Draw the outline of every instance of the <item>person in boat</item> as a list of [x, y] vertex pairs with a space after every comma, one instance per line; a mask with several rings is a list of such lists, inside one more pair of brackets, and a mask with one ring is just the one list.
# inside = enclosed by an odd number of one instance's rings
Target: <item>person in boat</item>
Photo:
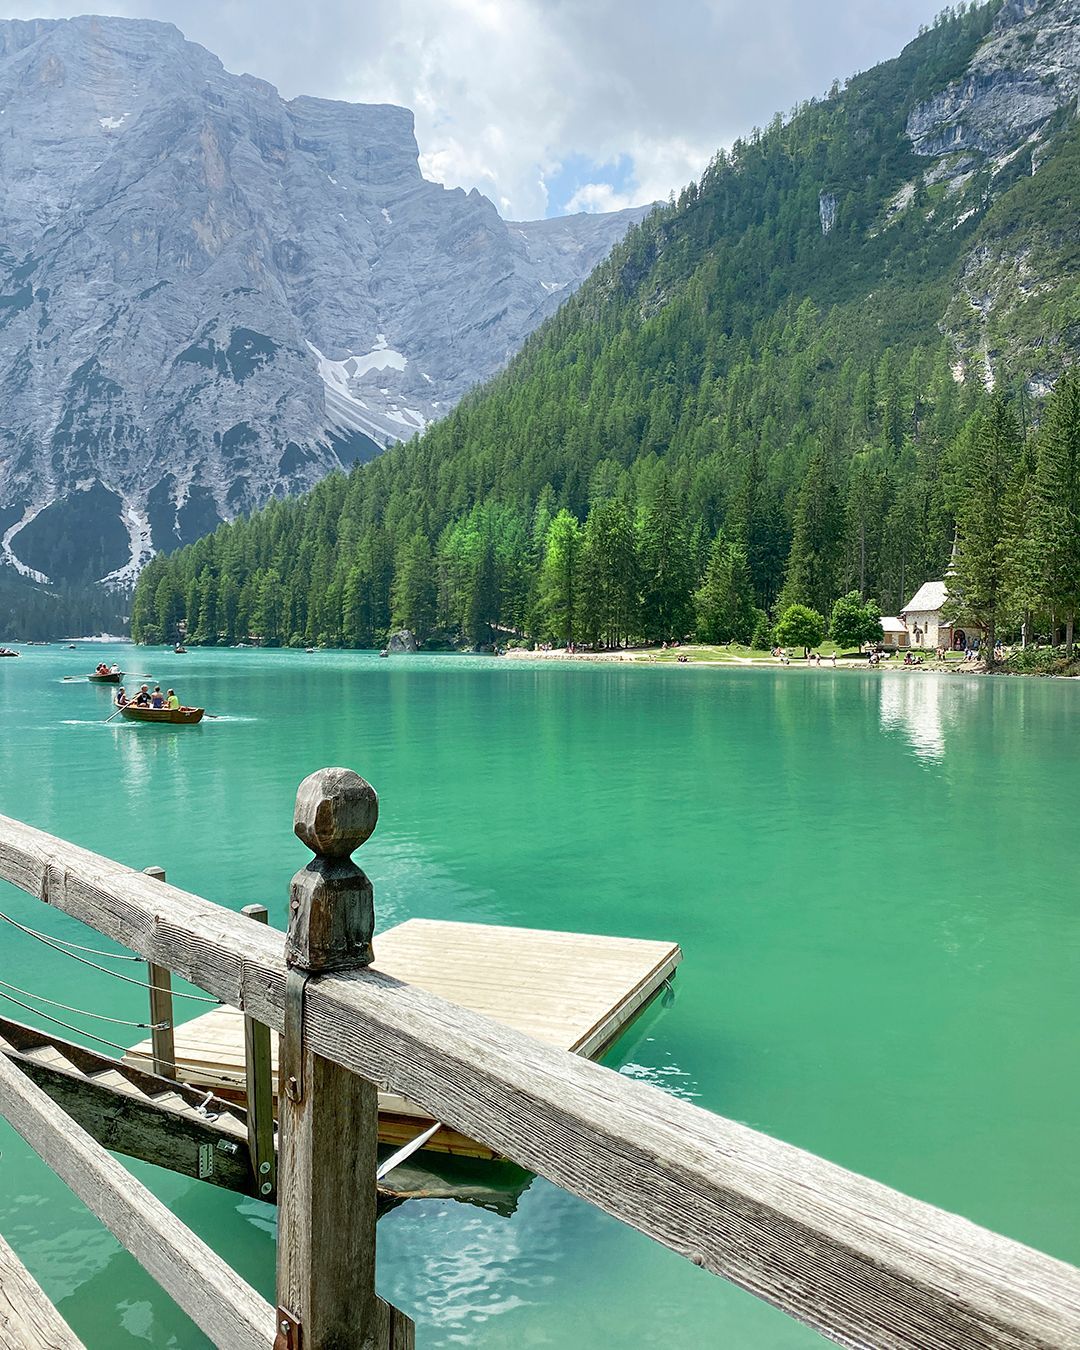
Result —
[[102, 662], [97, 665], [95, 672], [98, 675], [104, 675], [109, 673], [106, 664]]
[[161, 690], [160, 685], [156, 685], [151, 695], [151, 707], [158, 710], [164, 709], [165, 704], [165, 696]]
[[149, 707], [151, 704], [151, 696], [147, 685], [143, 684], [131, 702], [133, 706], [140, 707]]
[[117, 690], [114, 701], [117, 708], [120, 709], [128, 705], [128, 699], [124, 687], [120, 686]]
[[180, 702], [173, 689], [168, 689], [165, 705], [166, 708], [173, 711], [180, 710], [181, 706]]
[[116, 675], [121, 673], [119, 665], [115, 663], [109, 668], [109, 673]]

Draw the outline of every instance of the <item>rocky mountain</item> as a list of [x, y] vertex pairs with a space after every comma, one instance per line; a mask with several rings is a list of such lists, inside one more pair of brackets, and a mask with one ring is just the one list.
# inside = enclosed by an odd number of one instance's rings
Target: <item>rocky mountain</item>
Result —
[[156, 549], [174, 547], [271, 498], [304, 490], [332, 470], [416, 433], [451, 408], [469, 387], [498, 370], [645, 211], [511, 224], [477, 191], [448, 190], [421, 177], [410, 111], [303, 97], [287, 101], [262, 79], [228, 73], [214, 56], [165, 23], [86, 17], [75, 20], [0, 21], [0, 559], [35, 580], [130, 580]]

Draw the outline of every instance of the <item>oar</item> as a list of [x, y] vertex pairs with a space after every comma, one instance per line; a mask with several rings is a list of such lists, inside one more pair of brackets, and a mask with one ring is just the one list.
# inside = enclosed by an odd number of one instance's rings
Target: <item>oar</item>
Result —
[[425, 1143], [442, 1127], [441, 1122], [436, 1122], [386, 1159], [376, 1170], [376, 1181], [383, 1179], [387, 1174], [422, 1148]]
[[123, 709], [119, 707], [105, 720], [104, 724], [107, 724], [123, 711]]

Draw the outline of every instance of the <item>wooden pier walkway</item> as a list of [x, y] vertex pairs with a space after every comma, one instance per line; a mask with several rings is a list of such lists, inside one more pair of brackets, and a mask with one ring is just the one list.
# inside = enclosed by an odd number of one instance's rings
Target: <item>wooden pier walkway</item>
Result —
[[[412, 918], [375, 937], [373, 969], [409, 985], [416, 986], [552, 1046], [597, 1060], [673, 975], [683, 955], [676, 943]], [[242, 1103], [246, 1100], [244, 1016], [237, 1008], [219, 1007], [173, 1029], [177, 1077]], [[428, 1114], [397, 1093], [379, 1092], [379, 1139], [383, 1144], [404, 1144], [432, 1122]], [[492, 1150], [445, 1127], [425, 1145], [431, 1150], [479, 1158], [496, 1157]], [[148, 1038], [124, 1055], [125, 1064], [148, 1071], [153, 1063], [153, 1046]], [[275, 1085], [277, 1077], [277, 1038], [271, 1053]]]

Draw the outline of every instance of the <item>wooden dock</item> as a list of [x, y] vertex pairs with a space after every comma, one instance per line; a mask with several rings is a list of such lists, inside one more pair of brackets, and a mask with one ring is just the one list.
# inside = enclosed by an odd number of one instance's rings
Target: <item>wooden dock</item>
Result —
[[[1080, 1269], [589, 1060], [662, 982], [665, 959], [658, 953], [613, 988], [595, 947], [586, 980], [574, 957], [554, 962], [544, 942], [606, 943], [554, 934], [516, 933], [507, 950], [469, 948], [473, 979], [441, 944], [458, 935], [442, 929], [428, 949], [452, 992], [468, 986], [489, 1013], [499, 992], [503, 1024], [394, 974], [393, 934], [374, 942], [382, 969], [372, 969], [373, 885], [351, 857], [377, 826], [378, 798], [370, 784], [350, 769], [326, 768], [308, 776], [298, 788], [293, 830], [315, 856], [289, 883], [289, 931], [283, 937], [257, 921], [9, 818], [0, 817], [0, 878], [128, 948], [156, 970], [171, 971], [246, 1013], [255, 1109], [247, 1118], [253, 1184], [278, 1202], [276, 1309], [114, 1158], [37, 1079], [61, 1096], [69, 1071], [21, 1042], [0, 1055], [0, 1112], [220, 1350], [413, 1350], [411, 1317], [378, 1297], [375, 1284], [379, 1117], [376, 1084], [390, 1083], [436, 1120], [624, 1223], [705, 1271], [725, 1277], [840, 1345], [892, 1350], [1052, 1350], [1080, 1344]], [[1, 1251], [0, 1286], [24, 1324], [38, 1295]], [[282, 1091], [278, 1106], [276, 1192], [272, 1146], [270, 1047], [251, 1027], [280, 1034]], [[170, 1017], [154, 1027], [158, 1062], [165, 1064]], [[472, 929], [478, 940], [497, 942], [497, 930]], [[71, 1044], [63, 1058], [87, 1077]]]
[[[422, 919], [411, 919], [376, 936], [374, 969], [512, 1027], [550, 1046], [597, 1060], [673, 974], [683, 954], [676, 943]], [[245, 1098], [244, 1017], [238, 1009], [223, 1006], [174, 1028], [176, 1075], [195, 1086], [204, 1086], [241, 1103]], [[427, 1113], [399, 1095], [379, 1093], [379, 1142], [391, 1145], [404, 1144], [432, 1122]], [[442, 1129], [428, 1143], [429, 1149], [468, 1157], [493, 1158], [496, 1153], [450, 1129]], [[148, 1039], [133, 1047], [123, 1058], [128, 1065], [148, 1070], [154, 1056]], [[273, 1038], [273, 1074], [277, 1076], [277, 1038]]]

